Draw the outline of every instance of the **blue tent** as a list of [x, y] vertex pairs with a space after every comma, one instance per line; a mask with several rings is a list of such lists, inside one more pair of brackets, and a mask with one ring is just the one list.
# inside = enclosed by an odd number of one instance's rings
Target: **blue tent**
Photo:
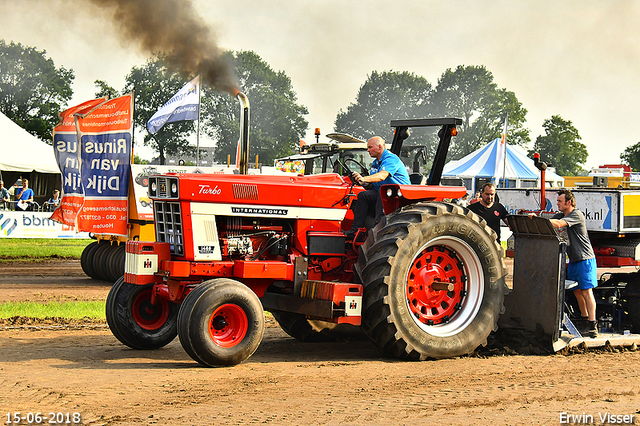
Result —
[[[475, 191], [475, 183], [477, 178], [482, 178], [486, 181], [490, 180], [499, 186], [495, 175], [496, 165], [501, 138], [496, 138], [488, 144], [459, 160], [453, 161], [446, 164], [443, 171], [443, 177], [458, 177], [464, 179], [468, 189]], [[504, 178], [507, 182], [507, 187], [534, 187], [539, 186], [540, 172], [534, 165], [534, 161], [528, 157], [519, 147], [506, 144], [506, 159], [502, 166], [498, 168], [504, 170]], [[546, 186], [561, 187], [564, 183], [564, 178], [547, 169], [545, 176]]]

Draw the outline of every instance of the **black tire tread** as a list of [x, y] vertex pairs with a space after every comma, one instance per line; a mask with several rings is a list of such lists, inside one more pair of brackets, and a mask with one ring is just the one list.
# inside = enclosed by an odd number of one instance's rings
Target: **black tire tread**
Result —
[[[260, 300], [250, 288], [240, 282], [226, 278], [217, 278], [202, 283], [188, 294], [184, 300], [178, 315], [178, 335], [181, 343], [186, 352], [197, 362], [208, 367], [223, 365], [235, 365], [242, 362], [251, 356], [257, 349], [262, 339], [264, 332], [264, 314]], [[233, 303], [249, 302], [246, 308], [255, 309], [255, 320], [254, 324], [249, 319], [249, 329], [243, 341], [231, 348], [221, 348], [211, 341], [208, 333], [201, 330], [202, 319], [208, 315], [210, 309], [215, 310], [218, 304]]]
[[[402, 260], [395, 257], [404, 239], [413, 232], [417, 232], [414, 228], [436, 216], [450, 215], [467, 217], [478, 225], [493, 241], [495, 252], [500, 253], [501, 275], [502, 279], [498, 286], [500, 304], [499, 311], [504, 312], [503, 300], [508, 291], [504, 281], [505, 265], [502, 259], [502, 248], [497, 244], [495, 234], [478, 215], [460, 206], [446, 203], [432, 202], [422, 202], [405, 207], [389, 215], [374, 228], [361, 248], [359, 259], [356, 265], [356, 271], [364, 283], [365, 293], [363, 300], [362, 323], [361, 328], [379, 350], [385, 355], [402, 359], [416, 360], [445, 357], [440, 352], [426, 353], [411, 346], [394, 323], [389, 302], [390, 271], [395, 263]], [[497, 330], [498, 314], [493, 318], [492, 331]], [[476, 347], [462, 348], [462, 351], [471, 352]], [[481, 345], [486, 345], [486, 335]]]
[[133, 349], [146, 350], [159, 349], [174, 340], [177, 334], [176, 325], [179, 305], [169, 302], [169, 315], [166, 322], [157, 330], [144, 330], [135, 322], [130, 308], [137, 294], [154, 285], [148, 284], [143, 286], [126, 283], [123, 276], [113, 284], [107, 298], [105, 306], [107, 323], [113, 335], [123, 344]]
[[108, 281], [104, 276], [103, 269], [103, 265], [106, 253], [108, 253], [111, 248], [110, 242], [106, 241], [101, 241], [98, 247], [94, 250], [92, 254], [88, 259], [91, 265], [90, 270], [94, 273], [89, 275], [96, 280]]
[[99, 247], [100, 241], [95, 241], [90, 244], [86, 246], [81, 255], [81, 267], [83, 271], [87, 276], [92, 277], [95, 273], [93, 265], [93, 252]]

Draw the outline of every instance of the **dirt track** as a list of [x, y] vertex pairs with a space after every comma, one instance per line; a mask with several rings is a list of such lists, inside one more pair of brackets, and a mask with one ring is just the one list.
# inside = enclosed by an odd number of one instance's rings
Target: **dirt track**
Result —
[[[149, 352], [132, 350], [120, 344], [103, 324], [79, 327], [7, 328], [6, 323], [0, 334], [0, 360], [1, 414], [18, 411], [23, 414], [41, 412], [47, 417], [49, 412], [80, 412], [84, 424], [127, 425], [139, 424], [180, 425], [256, 424], [297, 425], [315, 424], [342, 425], [492, 424], [499, 425], [561, 424], [561, 413], [592, 416], [594, 424], [602, 424], [598, 414], [632, 415], [635, 423], [640, 425], [640, 352], [592, 351], [575, 355], [503, 356], [478, 356], [414, 363], [383, 359], [368, 342], [304, 344], [289, 338], [275, 324], [271, 324], [258, 351], [246, 363], [230, 368], [203, 369], [186, 355], [177, 339], [164, 349]], [[0, 302], [10, 300], [99, 300], [106, 297], [110, 284], [85, 278], [75, 260], [34, 266], [2, 264], [0, 280]]]

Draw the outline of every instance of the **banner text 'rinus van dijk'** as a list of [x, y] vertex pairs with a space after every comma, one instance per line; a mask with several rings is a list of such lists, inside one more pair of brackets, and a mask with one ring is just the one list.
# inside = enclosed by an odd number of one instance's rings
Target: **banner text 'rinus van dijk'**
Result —
[[[132, 136], [132, 96], [126, 95], [100, 104], [86, 114], [75, 114], [75, 120], [79, 153], [75, 153], [75, 146], [71, 139], [61, 138], [57, 148], [59, 160], [64, 159], [68, 172], [63, 174], [64, 189], [73, 197], [67, 200], [77, 208], [81, 205], [77, 214], [76, 221], [79, 231], [127, 236], [128, 198]], [[63, 196], [61, 210], [67, 205]], [[74, 157], [79, 159], [74, 163]]]

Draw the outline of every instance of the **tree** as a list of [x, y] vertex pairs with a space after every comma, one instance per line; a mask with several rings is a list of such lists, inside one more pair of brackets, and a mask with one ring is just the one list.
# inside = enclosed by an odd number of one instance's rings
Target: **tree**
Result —
[[546, 134], [537, 137], [533, 149], [528, 152], [531, 157], [536, 152], [539, 152], [541, 161], [549, 163], [556, 168], [557, 173], [563, 176], [574, 176], [581, 172], [583, 167], [579, 166], [587, 161], [588, 154], [586, 146], [580, 142], [581, 138], [577, 129], [573, 126], [571, 121], [562, 119], [559, 115], [555, 115], [550, 118], [545, 120], [543, 126]]
[[483, 66], [467, 66], [459, 65], [455, 70], [447, 69], [440, 78], [432, 96], [433, 112], [439, 116], [450, 116], [462, 118], [463, 122], [458, 134], [453, 140], [449, 153], [449, 158], [455, 159], [460, 158], [470, 153], [494, 139], [501, 136], [503, 132], [505, 119], [508, 115], [507, 143], [524, 146], [530, 142], [529, 130], [523, 127], [527, 111], [517, 99], [514, 93], [500, 88], [494, 83], [492, 74]]
[[[250, 133], [249, 156], [250, 164], [257, 154], [263, 164], [272, 164], [274, 159], [294, 153], [300, 139], [306, 131], [308, 123], [303, 116], [309, 113], [307, 108], [297, 104], [297, 96], [292, 87], [290, 78], [282, 71], [276, 72], [255, 53], [250, 51], [236, 52], [225, 52], [225, 59], [233, 63], [238, 79], [238, 85], [250, 101]], [[202, 100], [202, 125], [209, 136], [216, 141], [215, 160], [226, 164], [228, 154], [235, 161], [237, 145], [239, 138], [239, 121], [240, 107], [237, 100], [226, 94], [208, 90]]]
[[120, 96], [117, 90], [112, 87], [102, 80], [95, 80], [94, 83], [97, 89], [98, 89], [95, 94], [95, 98], [100, 98], [105, 97], [111, 99]]
[[148, 161], [139, 157], [136, 153], [135, 155], [134, 153], [133, 164], [140, 164], [144, 165], [148, 164]]
[[366, 140], [377, 135], [388, 141], [391, 139], [390, 121], [395, 119], [426, 118], [430, 113], [430, 104], [431, 84], [424, 78], [408, 72], [397, 72], [391, 71], [381, 72], [373, 71], [358, 91], [356, 102], [349, 105], [346, 111], [340, 110], [335, 121], [335, 131], [346, 133]]
[[640, 142], [626, 148], [624, 152], [620, 156], [620, 158], [635, 171], [640, 171]]
[[[188, 136], [194, 132], [194, 121], [184, 121], [165, 124], [156, 134], [150, 134], [147, 129], [146, 124], [156, 111], [177, 93], [189, 80], [185, 80], [178, 74], [168, 70], [165, 59], [162, 55], [157, 55], [141, 67], [134, 67], [126, 78], [125, 86], [123, 93], [134, 91], [135, 98], [134, 117], [134, 124], [144, 129], [144, 145], [150, 146], [159, 153], [160, 164], [165, 164], [167, 154], [175, 154], [183, 152], [192, 152], [193, 148], [189, 145]], [[109, 85], [96, 83], [101, 90], [109, 89]]]
[[59, 122], [59, 114], [72, 96], [71, 84], [74, 78], [73, 70], [68, 70], [63, 67], [57, 68], [52, 60], [46, 57], [46, 50], [39, 51], [32, 47], [28, 47], [12, 42], [6, 44], [4, 40], [0, 40], [0, 111], [27, 131], [43, 140], [51, 143], [53, 129]]

